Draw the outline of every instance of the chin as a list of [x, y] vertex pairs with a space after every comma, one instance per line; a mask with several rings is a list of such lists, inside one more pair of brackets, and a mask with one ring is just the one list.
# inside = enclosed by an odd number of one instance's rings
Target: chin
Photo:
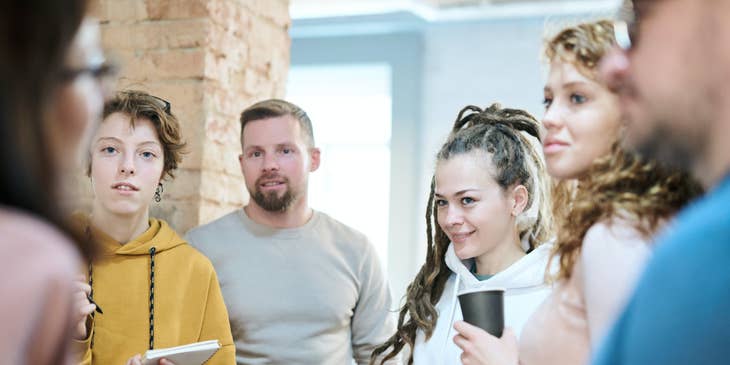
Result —
[[462, 244], [458, 244], [461, 248], [457, 247], [455, 243], [454, 246], [454, 250], [455, 254], [460, 260], [464, 260], [472, 258], [476, 256], [469, 248], [466, 243]]
[[108, 205], [107, 208], [108, 211], [116, 215], [132, 215], [137, 214], [145, 210], [146, 208], [141, 206], [137, 204], [132, 204], [126, 203], [124, 204], [116, 204]]

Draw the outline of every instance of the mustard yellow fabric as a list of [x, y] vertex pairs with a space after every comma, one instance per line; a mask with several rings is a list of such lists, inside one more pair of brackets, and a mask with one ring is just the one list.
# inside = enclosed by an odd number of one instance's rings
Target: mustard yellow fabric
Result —
[[[103, 314], [96, 313], [91, 324], [92, 328], [88, 339], [79, 344], [83, 347], [82, 364], [125, 364], [128, 359], [138, 353], [143, 354], [149, 348], [150, 302], [150, 249], [155, 246], [154, 265], [154, 348], [162, 348], [215, 339], [219, 340], [222, 347], [206, 364], [235, 364], [235, 350], [231, 334], [229, 320], [215, 271], [207, 258], [188, 244], [164, 221], [152, 218], [149, 229], [140, 236], [125, 244], [121, 244], [102, 232], [91, 227], [87, 231], [100, 249], [98, 257], [92, 266], [93, 290], [94, 301], [102, 308]], [[73, 217], [81, 230], [89, 226], [85, 217], [77, 215]]]

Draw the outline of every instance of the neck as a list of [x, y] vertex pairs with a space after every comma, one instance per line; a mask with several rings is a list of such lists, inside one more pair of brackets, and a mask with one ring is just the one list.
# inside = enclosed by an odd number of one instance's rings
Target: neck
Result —
[[115, 214], [100, 207], [95, 201], [90, 218], [91, 224], [96, 228], [102, 231], [118, 242], [125, 244], [146, 231], [149, 227], [149, 213], [147, 209], [133, 214], [125, 215]]
[[274, 212], [267, 211], [262, 208], [251, 199], [249, 200], [249, 204], [243, 208], [249, 218], [255, 222], [269, 227], [281, 229], [300, 227], [304, 225], [311, 219], [313, 212], [307, 203], [306, 198], [298, 199], [284, 211]]
[[476, 273], [480, 275], [494, 275], [504, 270], [526, 255], [526, 253], [522, 250], [520, 240], [516, 232], [503, 242], [499, 244], [491, 250], [475, 258], [476, 264]]
[[695, 169], [694, 174], [700, 181], [706, 190], [710, 190], [718, 184], [730, 173], [730, 144], [727, 142], [730, 137], [730, 133], [726, 132], [724, 129], [716, 133], [712, 133], [712, 137], [707, 146], [707, 150], [704, 157], [700, 160]]

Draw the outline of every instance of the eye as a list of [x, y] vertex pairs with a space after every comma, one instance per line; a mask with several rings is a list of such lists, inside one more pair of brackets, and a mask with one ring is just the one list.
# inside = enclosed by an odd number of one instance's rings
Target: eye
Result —
[[284, 154], [288, 154], [292, 153], [292, 149], [290, 148], [284, 148], [280, 151]]
[[475, 201], [475, 200], [470, 197], [464, 197], [461, 199], [461, 203], [464, 205], [470, 205], [476, 202]]
[[252, 157], [260, 157], [262, 156], [262, 152], [258, 151], [254, 151], [249, 155]]
[[116, 148], [109, 146], [107, 147], [102, 148], [101, 152], [105, 154], [113, 154], [117, 152]]
[[587, 98], [580, 94], [574, 93], [570, 95], [570, 99], [571, 103], [576, 104], [582, 104], [586, 102], [587, 100]]
[[157, 156], [153, 153], [148, 151], [145, 151], [140, 153], [141, 156], [146, 159], [150, 159], [155, 157]]
[[438, 199], [435, 201], [435, 205], [438, 207], [443, 207], [447, 205], [447, 201], [443, 199]]
[[543, 104], [546, 109], [548, 109], [551, 105], [553, 101], [554, 100], [550, 97], [548, 97], [546, 96], [543, 101]]

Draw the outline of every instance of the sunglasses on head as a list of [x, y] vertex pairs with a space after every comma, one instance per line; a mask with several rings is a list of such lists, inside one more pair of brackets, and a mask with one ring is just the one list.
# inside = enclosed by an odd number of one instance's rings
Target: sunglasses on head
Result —
[[166, 100], [156, 96], [149, 94], [142, 94], [138, 92], [122, 91], [121, 94], [147, 98], [158, 104], [158, 106], [166, 112], [166, 113], [171, 115], [171, 106], [170, 102]]
[[622, 50], [627, 51], [635, 46], [638, 39], [638, 27], [639, 15], [636, 6], [635, 1], [631, 0], [624, 0], [624, 1], [618, 13], [617, 19], [614, 23], [614, 34], [617, 44]]

